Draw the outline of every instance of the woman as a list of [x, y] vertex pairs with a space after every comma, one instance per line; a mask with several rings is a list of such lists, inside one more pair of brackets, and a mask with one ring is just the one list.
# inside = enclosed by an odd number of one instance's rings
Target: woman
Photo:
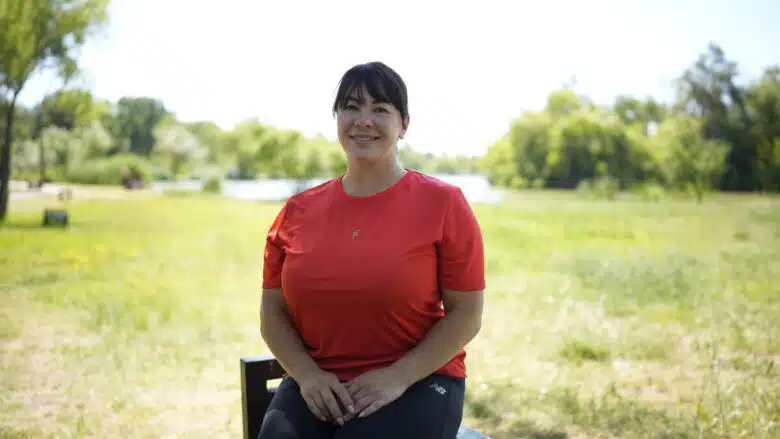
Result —
[[485, 283], [483, 245], [479, 224], [459, 188], [403, 167], [398, 163], [396, 142], [406, 134], [409, 121], [406, 85], [396, 72], [380, 62], [354, 66], [342, 77], [332, 109], [337, 119], [338, 138], [346, 154], [348, 166], [345, 175], [295, 195], [287, 201], [270, 227], [265, 251], [261, 311], [261, 333], [267, 345], [287, 372], [264, 418], [260, 439], [454, 438], [462, 417], [465, 386], [464, 346], [480, 331]]

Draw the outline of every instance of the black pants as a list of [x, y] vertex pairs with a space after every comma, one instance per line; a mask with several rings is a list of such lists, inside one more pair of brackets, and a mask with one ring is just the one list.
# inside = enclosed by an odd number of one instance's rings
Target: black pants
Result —
[[399, 398], [365, 418], [354, 418], [341, 426], [328, 422], [322, 422], [312, 414], [302, 397], [297, 383], [290, 376], [283, 379], [265, 415], [258, 439], [395, 439], [399, 438], [412, 439], [455, 439], [462, 419], [465, 389], [465, 379], [433, 374], [414, 384]]

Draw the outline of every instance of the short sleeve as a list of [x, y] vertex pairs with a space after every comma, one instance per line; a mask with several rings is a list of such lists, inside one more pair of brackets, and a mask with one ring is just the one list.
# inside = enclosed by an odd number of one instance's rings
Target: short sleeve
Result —
[[438, 245], [438, 264], [440, 288], [459, 291], [476, 291], [485, 289], [484, 251], [482, 233], [476, 217], [463, 193], [460, 188], [456, 188], [450, 195], [442, 227], [442, 235]]
[[281, 278], [282, 268], [285, 256], [284, 245], [284, 227], [288, 218], [290, 206], [288, 201], [281, 208], [271, 225], [267, 233], [265, 247], [263, 263], [263, 277], [262, 288], [274, 288], [281, 287]]

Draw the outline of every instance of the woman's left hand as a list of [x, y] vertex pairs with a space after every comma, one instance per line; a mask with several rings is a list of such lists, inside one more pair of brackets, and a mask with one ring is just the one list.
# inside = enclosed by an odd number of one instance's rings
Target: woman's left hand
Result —
[[386, 367], [379, 369], [371, 370], [359, 376], [353, 380], [345, 384], [347, 389], [355, 403], [355, 410], [353, 414], [348, 415], [346, 420], [356, 417], [365, 417], [371, 414], [400, 397], [409, 387], [405, 380], [394, 370], [390, 367]]

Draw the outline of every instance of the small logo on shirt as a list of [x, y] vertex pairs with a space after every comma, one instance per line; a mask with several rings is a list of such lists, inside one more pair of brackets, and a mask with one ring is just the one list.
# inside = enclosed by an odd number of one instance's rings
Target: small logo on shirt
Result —
[[360, 229], [354, 229], [352, 233], [352, 239], [354, 239], [359, 235], [360, 231]]

